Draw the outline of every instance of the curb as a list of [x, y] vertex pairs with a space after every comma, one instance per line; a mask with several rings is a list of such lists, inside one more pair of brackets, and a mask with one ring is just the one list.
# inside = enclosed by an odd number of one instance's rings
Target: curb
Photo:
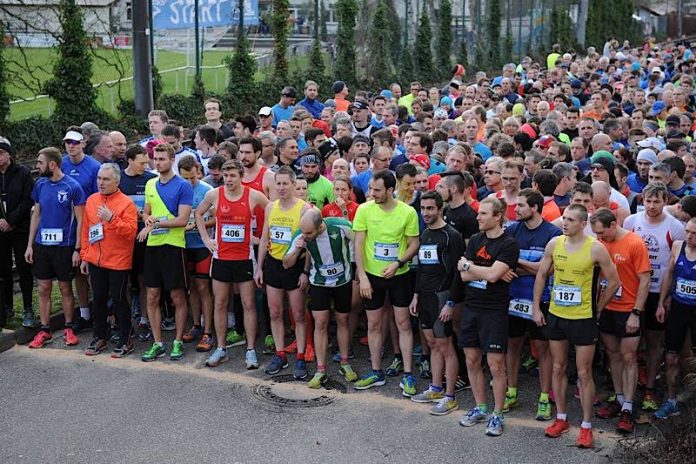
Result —
[[[38, 329], [20, 327], [15, 330], [3, 329], [0, 335], [0, 353], [8, 350], [14, 346], [27, 344], [33, 338]], [[52, 315], [49, 322], [51, 330], [54, 331], [61, 329], [64, 325], [64, 316], [62, 312]]]

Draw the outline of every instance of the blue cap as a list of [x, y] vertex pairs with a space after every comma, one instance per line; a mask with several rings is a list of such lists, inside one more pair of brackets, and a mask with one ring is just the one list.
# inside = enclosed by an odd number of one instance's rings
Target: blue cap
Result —
[[633, 62], [631, 65], [631, 71], [639, 71], [641, 68], [640, 63], [638, 62]]
[[445, 96], [441, 98], [440, 103], [441, 107], [443, 105], [449, 105], [450, 107], [453, 105], [453, 101], [449, 96]]
[[653, 115], [657, 115], [664, 111], [666, 106], [664, 102], [660, 100], [657, 100], [653, 105], [652, 109], [652, 113]]
[[385, 89], [380, 92], [380, 96], [382, 96], [389, 99], [393, 98], [393, 95], [391, 91], [387, 89]]

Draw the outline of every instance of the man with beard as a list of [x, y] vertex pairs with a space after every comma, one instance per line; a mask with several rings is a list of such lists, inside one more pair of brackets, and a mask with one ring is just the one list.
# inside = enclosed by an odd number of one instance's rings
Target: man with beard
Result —
[[80, 264], [80, 247], [81, 243], [80, 230], [86, 197], [79, 183], [69, 176], [65, 175], [61, 168], [62, 161], [60, 153], [56, 148], [48, 147], [39, 152], [36, 166], [40, 174], [40, 179], [36, 182], [32, 194], [34, 205], [30, 226], [28, 244], [24, 257], [29, 264], [33, 265], [33, 273], [38, 281], [39, 295], [39, 307], [41, 328], [29, 345], [30, 348], [40, 348], [53, 341], [49, 321], [52, 304], [53, 279], [58, 279], [65, 322], [64, 341], [67, 346], [79, 345], [79, 341], [72, 328], [74, 305], [74, 298], [72, 290], [72, 281], [75, 275], [74, 269]]
[[321, 158], [317, 149], [310, 148], [303, 151], [300, 158], [300, 163], [302, 172], [308, 184], [308, 202], [316, 206], [320, 211], [325, 205], [334, 201], [335, 197], [333, 191], [333, 184], [327, 178], [320, 174], [321, 162]]

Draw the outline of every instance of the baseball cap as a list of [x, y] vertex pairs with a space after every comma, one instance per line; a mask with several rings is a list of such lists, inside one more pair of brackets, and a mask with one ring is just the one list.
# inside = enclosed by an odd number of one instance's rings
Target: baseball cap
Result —
[[84, 135], [76, 131], [71, 130], [66, 133], [63, 139], [64, 141], [68, 140], [80, 142], [84, 140]]
[[453, 101], [451, 97], [445, 96], [446, 97], [442, 97], [440, 101], [440, 105], [449, 105], [450, 107], [453, 105]]
[[413, 155], [409, 157], [410, 162], [411, 161], [415, 161], [417, 163], [426, 170], [430, 168], [430, 159], [428, 155], [426, 154], [416, 154], [418, 155]]
[[682, 132], [678, 130], [672, 130], [667, 133], [666, 138], [667, 139], [674, 139], [678, 138], [681, 139], [685, 138], [685, 134]]
[[653, 105], [652, 109], [652, 113], [653, 115], [657, 115], [661, 113], [665, 110], [666, 106], [664, 102], [662, 101], [656, 101]]
[[553, 136], [549, 135], [545, 135], [541, 137], [540, 137], [537, 142], [537, 146], [539, 146], [543, 148], [547, 148], [556, 140]]
[[664, 147], [663, 143], [657, 138], [655, 137], [649, 137], [645, 139], [637, 142], [637, 145], [642, 148], [653, 148], [656, 150], [662, 150]]
[[356, 101], [351, 104], [353, 105], [351, 105], [353, 109], [361, 110], [365, 110], [369, 109], [369, 105], [363, 101], [359, 100], [356, 100]]
[[390, 99], [393, 98], [393, 94], [390, 90], [386, 89], [385, 89], [380, 92], [380, 96]]
[[675, 115], [669, 115], [666, 119], [665, 124], [669, 126], [670, 125], [672, 125], [679, 126], [681, 122], [679, 116]]
[[258, 113], [259, 116], [270, 116], [272, 113], [272, 108], [267, 106], [265, 106], [261, 108]]

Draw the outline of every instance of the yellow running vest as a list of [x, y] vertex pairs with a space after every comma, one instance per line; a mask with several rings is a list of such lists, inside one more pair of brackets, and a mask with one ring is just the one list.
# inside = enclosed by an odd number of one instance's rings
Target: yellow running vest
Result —
[[[157, 228], [152, 230], [148, 236], [147, 242], [147, 246], [156, 246], [169, 245], [182, 248], [186, 247], [185, 236], [185, 227], [180, 227], [176, 228]], [[157, 178], [153, 178], [146, 183], [145, 190], [145, 199], [146, 203], [150, 204], [151, 215], [161, 221], [174, 219], [176, 216], [172, 215], [159, 195], [156, 188]]]
[[565, 248], [566, 236], [560, 236], [556, 242], [553, 250], [554, 272], [554, 279], [551, 297], [550, 312], [558, 317], [574, 320], [587, 319], [593, 317], [593, 294], [592, 289], [594, 273], [594, 262], [591, 255], [592, 243], [596, 240], [592, 237], [587, 237], [584, 244], [575, 252], [569, 253]]
[[301, 212], [304, 202], [298, 200], [294, 206], [286, 211], [282, 210], [280, 206], [280, 199], [274, 201], [268, 218], [267, 219], [269, 227], [269, 238], [268, 253], [274, 258], [281, 261], [288, 249], [294, 234], [300, 228]]

